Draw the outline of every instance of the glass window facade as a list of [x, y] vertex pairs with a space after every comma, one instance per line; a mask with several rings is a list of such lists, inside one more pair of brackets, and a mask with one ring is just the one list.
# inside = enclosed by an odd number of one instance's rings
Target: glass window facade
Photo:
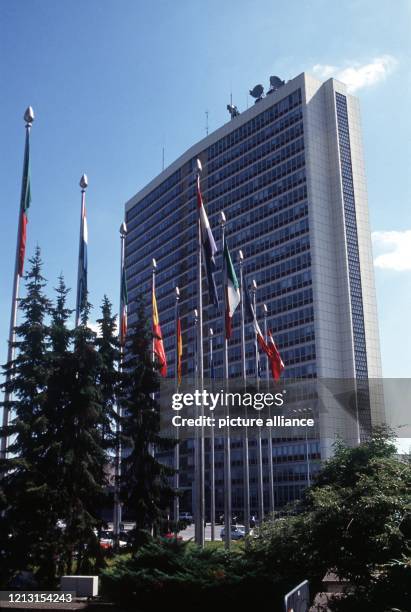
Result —
[[347, 248], [351, 305], [354, 347], [356, 377], [360, 379], [368, 379], [367, 355], [363, 308], [361, 278], [358, 242], [354, 188], [353, 182], [349, 128], [346, 97], [336, 91], [336, 105], [341, 169], [345, 224]]
[[[272, 329], [286, 365], [285, 377], [312, 377], [316, 375], [311, 267], [304, 143], [304, 131], [301, 89], [297, 90], [205, 149], [200, 155], [204, 169], [201, 182], [204, 201], [216, 241], [220, 243], [219, 213], [222, 209], [227, 217], [226, 238], [234, 260], [240, 247], [245, 255], [244, 276], [249, 285], [254, 278], [258, 283], [257, 299], [258, 316], [262, 322], [261, 304], [266, 303], [268, 308], [268, 326]], [[126, 220], [129, 232], [126, 247], [126, 261], [130, 302], [129, 319], [131, 325], [135, 314], [135, 298], [140, 291], [149, 296], [151, 259], [155, 256], [158, 266], [156, 281], [158, 305], [168, 359], [170, 376], [174, 376], [174, 286], [179, 285], [184, 347], [183, 376], [194, 372], [193, 327], [193, 311], [196, 306], [196, 196], [193, 157], [128, 211]], [[222, 313], [208, 303], [208, 294], [204, 286], [204, 329], [214, 328], [214, 362], [216, 377], [222, 376]], [[230, 376], [239, 376], [241, 369], [239, 313], [234, 316], [233, 334], [229, 349]], [[255, 372], [252, 328], [248, 326], [246, 332], [247, 373], [252, 376]], [[218, 291], [222, 298], [221, 275], [217, 275]], [[205, 342], [205, 365], [209, 362]], [[267, 364], [261, 359], [263, 373]], [[221, 254], [216, 263], [221, 268]]]
[[[301, 89], [297, 90], [199, 153], [203, 166], [201, 186], [206, 208], [216, 241], [220, 243], [219, 213], [222, 209], [227, 217], [226, 236], [238, 273], [237, 252], [241, 248], [245, 257], [243, 271], [246, 282], [257, 281], [257, 313], [262, 325], [262, 303], [268, 306], [268, 326], [273, 332], [286, 366], [285, 377], [316, 377], [314, 317], [305, 161], [304, 130]], [[196, 193], [193, 158], [127, 211], [126, 263], [129, 295], [129, 324], [134, 320], [137, 294], [150, 295], [151, 258], [157, 259], [156, 292], [170, 375], [174, 377], [174, 286], [179, 285], [183, 340], [183, 376], [194, 373], [194, 338], [193, 311], [196, 306]], [[280, 506], [299, 496], [307, 482], [306, 445], [292, 440], [286, 445], [277, 442], [273, 447], [273, 457], [276, 505]], [[222, 377], [223, 362], [222, 343], [222, 313], [209, 304], [205, 285], [203, 302], [206, 306], [203, 313], [205, 338], [210, 327], [214, 329], [213, 358], [216, 377]], [[190, 440], [181, 444], [180, 485], [186, 494], [181, 503], [182, 509], [191, 509], [194, 472], [193, 446]], [[232, 494], [234, 511], [241, 512], [243, 505], [243, 453], [241, 440], [232, 440]], [[241, 376], [240, 320], [238, 311], [233, 319], [233, 334], [229, 346], [229, 372], [231, 377]], [[223, 440], [217, 439], [215, 445], [216, 512], [224, 512]], [[257, 453], [255, 443], [250, 440], [250, 483], [252, 512], [257, 513]], [[248, 376], [255, 376], [254, 335], [249, 324], [246, 328], [246, 367]], [[263, 440], [265, 504], [268, 504], [267, 440]], [[313, 440], [309, 453], [313, 472], [319, 463], [319, 443]], [[222, 298], [221, 275], [217, 275], [218, 291]], [[264, 376], [266, 361], [262, 357], [260, 365]], [[205, 342], [205, 364], [208, 364], [207, 342]], [[221, 253], [216, 263], [221, 270]], [[209, 470], [205, 473], [209, 484]]]
[[[257, 283], [257, 316], [262, 327], [263, 321], [262, 305], [266, 303], [268, 310], [267, 324], [272, 331], [286, 366], [284, 378], [313, 378], [317, 377], [314, 294], [309, 222], [310, 202], [307, 189], [305, 116], [301, 88], [297, 89], [236, 128], [233, 120], [232, 130], [188, 160], [127, 210], [126, 268], [129, 298], [129, 326], [133, 324], [136, 314], [136, 296], [141, 293], [147, 299], [147, 312], [150, 317], [151, 259], [157, 260], [156, 289], [158, 307], [168, 361], [168, 375], [174, 378], [175, 366], [174, 287], [179, 286], [183, 344], [183, 376], [194, 375], [194, 310], [197, 306], [196, 236], [197, 202], [194, 170], [197, 156], [201, 159], [203, 167], [201, 184], [204, 202], [216, 242], [220, 246], [219, 212], [223, 210], [227, 217], [226, 237], [238, 275], [237, 253], [240, 248], [244, 252], [243, 277], [249, 286], [254, 278]], [[351, 301], [356, 375], [360, 378], [367, 378], [367, 363], [359, 256], [346, 96], [335, 93]], [[320, 446], [318, 440], [275, 439], [272, 458], [268, 456], [267, 440], [263, 440], [264, 500], [268, 507], [268, 466], [271, 460], [274, 468], [275, 504], [278, 508], [300, 496], [308, 478], [307, 453], [310, 461], [309, 473], [313, 476], [320, 466]], [[205, 376], [209, 376], [208, 329], [213, 328], [213, 358], [215, 377], [223, 378], [223, 313], [208, 302], [208, 294], [204, 277], [203, 302]], [[194, 478], [193, 440], [182, 442], [180, 450], [180, 486], [186, 493], [180, 503], [181, 510], [192, 509], [192, 485]], [[232, 511], [241, 513], [243, 506], [243, 452], [241, 440], [232, 439]], [[229, 345], [229, 376], [238, 378], [241, 374], [240, 314], [238, 310], [233, 318], [233, 333]], [[224, 511], [223, 439], [215, 439], [216, 514]], [[252, 514], [257, 512], [257, 452], [255, 441], [250, 440], [250, 481]], [[250, 323], [246, 328], [246, 370], [248, 376], [255, 376], [254, 334]], [[209, 492], [209, 444], [207, 440], [206, 487]], [[222, 304], [222, 275], [218, 272], [215, 279]], [[260, 357], [261, 375], [265, 377], [266, 359]], [[217, 257], [217, 268], [221, 270], [221, 253]]]

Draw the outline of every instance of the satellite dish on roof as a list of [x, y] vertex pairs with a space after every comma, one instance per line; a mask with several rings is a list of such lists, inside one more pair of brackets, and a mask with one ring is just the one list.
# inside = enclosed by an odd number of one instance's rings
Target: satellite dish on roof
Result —
[[249, 91], [249, 94], [256, 99], [256, 102], [260, 100], [261, 100], [264, 90], [263, 86], [261, 84], [257, 84], [253, 89]]
[[285, 81], [281, 80], [278, 76], [270, 76], [270, 87], [273, 89], [277, 89], [284, 85]]

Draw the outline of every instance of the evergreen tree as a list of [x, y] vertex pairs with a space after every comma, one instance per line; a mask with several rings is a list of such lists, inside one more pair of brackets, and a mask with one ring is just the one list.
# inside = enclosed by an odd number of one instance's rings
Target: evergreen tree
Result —
[[168, 477], [173, 476], [174, 470], [156, 460], [155, 451], [172, 449], [175, 441], [160, 436], [160, 420], [159, 405], [153, 396], [159, 389], [158, 374], [153, 367], [151, 351], [152, 337], [147, 325], [143, 301], [140, 298], [137, 310], [137, 321], [132, 331], [130, 347], [127, 351], [121, 401], [123, 414], [122, 423], [123, 444], [125, 448], [125, 457], [122, 461], [121, 490], [121, 497], [136, 522], [136, 528], [134, 534], [134, 548], [138, 547], [145, 541], [147, 531], [156, 533], [165, 514], [165, 509], [169, 506], [174, 492], [168, 482]]
[[56, 557], [57, 517], [53, 494], [47, 481], [47, 448], [49, 441], [49, 424], [45, 410], [49, 372], [48, 350], [49, 346], [47, 319], [51, 305], [44, 292], [46, 282], [42, 275], [42, 262], [39, 247], [30, 261], [31, 267], [26, 276], [26, 296], [20, 299], [19, 309], [23, 317], [22, 323], [16, 327], [16, 357], [4, 367], [8, 382], [2, 385], [14, 398], [10, 401], [11, 417], [9, 425], [1, 430], [1, 434], [9, 436], [8, 456], [0, 461], [0, 470], [2, 474], [0, 504], [0, 574], [5, 581], [14, 571], [40, 567], [40, 578], [54, 576], [54, 561]]
[[67, 325], [70, 317], [74, 310], [67, 308], [67, 299], [70, 289], [67, 288], [63, 276], [60, 274], [58, 281], [58, 285], [56, 289], [56, 302], [51, 312], [51, 317], [52, 321], [50, 327], [50, 333], [51, 347], [54, 354], [63, 357], [69, 349], [69, 346], [73, 335], [72, 331], [68, 329]]
[[72, 376], [72, 359], [70, 351], [73, 338], [73, 331], [68, 328], [68, 321], [73, 311], [67, 307], [67, 298], [69, 291], [61, 274], [56, 290], [56, 300], [51, 312], [50, 339], [51, 349], [48, 357], [49, 363], [49, 376], [47, 388], [47, 399], [45, 408], [49, 425], [49, 437], [46, 456], [47, 462], [46, 478], [56, 498], [56, 505], [58, 516], [59, 536], [56, 542], [57, 554], [57, 573], [64, 573], [64, 560], [67, 556], [67, 542], [64, 536], [64, 522], [66, 498], [65, 493], [66, 467], [64, 459], [67, 451], [66, 444], [66, 422], [69, 417]]
[[114, 424], [117, 419], [116, 410], [116, 404], [119, 380], [118, 363], [120, 354], [118, 338], [116, 332], [116, 315], [112, 315], [112, 306], [107, 296], [104, 296], [101, 308], [101, 316], [97, 321], [99, 328], [99, 334], [96, 340], [96, 345], [101, 361], [101, 365], [99, 377], [99, 384], [103, 405], [103, 437], [106, 448], [112, 448], [115, 443]]
[[103, 445], [101, 433], [105, 420], [103, 400], [99, 384], [102, 362], [101, 358], [96, 348], [96, 334], [89, 328], [87, 323], [90, 306], [86, 305], [82, 313], [81, 323], [73, 332], [73, 351], [67, 353], [60, 370], [65, 376], [64, 388], [66, 396], [59, 418], [59, 425], [54, 435], [60, 446], [60, 461], [58, 475], [62, 512], [60, 518], [64, 527], [62, 539], [64, 552], [61, 561], [61, 569], [66, 572], [72, 572], [75, 556], [77, 572], [91, 570], [91, 558], [98, 556], [99, 548], [95, 530], [101, 528], [100, 512], [106, 497], [108, 455]]

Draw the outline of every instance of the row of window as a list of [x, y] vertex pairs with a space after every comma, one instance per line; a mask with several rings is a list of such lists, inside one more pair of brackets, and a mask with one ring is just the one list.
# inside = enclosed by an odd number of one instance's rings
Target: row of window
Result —
[[[228, 148], [230, 148], [245, 137], [253, 134], [267, 124], [272, 123], [279, 117], [297, 106], [301, 104], [301, 93], [299, 89], [298, 91], [283, 100], [269, 109], [264, 113], [253, 119], [213, 145], [207, 150], [206, 155], [209, 160]], [[156, 207], [158, 211], [181, 192], [181, 184], [177, 185], [182, 179], [181, 168], [171, 176], [139, 202], [128, 212], [126, 221], [132, 227], [132, 222], [136, 215], [140, 213], [139, 218], [140, 224], [151, 215], [147, 213], [151, 205], [164, 194], [167, 196], [161, 201], [156, 202]], [[188, 164], [187, 173], [193, 181], [196, 160], [194, 159]], [[284, 129], [285, 125], [280, 128]]]
[[[259, 238], [263, 236], [262, 245], [269, 243], [271, 248], [281, 245], [292, 239], [308, 232], [308, 203], [302, 203], [280, 214], [285, 216], [275, 216], [271, 219], [267, 219], [255, 225], [248, 224], [244, 229], [237, 227], [236, 243], [247, 252], [247, 243], [254, 245], [260, 243]], [[158, 280], [159, 290], [157, 296], [159, 300], [170, 292], [170, 287], [164, 286], [167, 277], [181, 288], [185, 287], [186, 282], [183, 282], [175, 268], [176, 263], [185, 259], [187, 263], [188, 275], [185, 281], [189, 282], [195, 278], [195, 228], [191, 228], [191, 238], [179, 236], [165, 245], [160, 246], [156, 252], [156, 258], [159, 265]], [[142, 289], [149, 282], [151, 273], [150, 268], [151, 258], [147, 255], [141, 258], [141, 251], [130, 252], [126, 261], [127, 271], [127, 277], [130, 278], [129, 285], [129, 293], [136, 287]], [[131, 274], [129, 270], [134, 260], [143, 271], [138, 274]], [[187, 296], [186, 288], [182, 296], [183, 301]], [[293, 218], [302, 218], [299, 221], [292, 223]], [[181, 247], [181, 240], [185, 240], [185, 246]], [[250, 260], [246, 259], [245, 267], [249, 265]], [[285, 227], [280, 227], [280, 220]], [[270, 238], [263, 238], [269, 233]]]
[[[273, 181], [289, 172], [286, 165], [282, 163], [304, 150], [304, 138], [298, 138], [283, 148], [276, 150], [259, 161], [251, 164], [242, 164], [243, 159], [234, 164], [238, 167], [236, 174], [216, 184], [216, 186], [210, 188], [204, 194], [206, 203], [236, 188], [242, 184], [271, 169], [276, 168], [276, 171], [273, 177]], [[277, 168], [278, 164], [283, 164]]]
[[288, 112], [292, 109], [300, 105], [302, 101], [301, 90], [299, 89], [255, 117], [209, 147], [207, 153], [207, 157], [209, 161], [235, 145], [249, 136]]
[[[213, 161], [208, 161], [206, 168], [208, 180], [211, 180], [210, 187], [214, 182], [214, 176], [218, 176], [218, 180], [226, 177], [225, 172], [221, 173], [218, 171], [227, 166], [236, 159], [243, 156], [248, 152], [262, 144], [267, 142], [270, 138], [277, 136], [281, 138], [278, 143], [283, 142], [284, 145], [287, 141], [287, 138], [290, 139], [302, 133], [302, 109], [298, 108], [288, 113], [279, 120], [272, 123], [258, 132], [254, 133], [251, 137], [240, 144], [229, 149]], [[298, 123], [297, 131], [293, 131], [288, 128], [295, 128]]]
[[339, 142], [342, 176], [344, 211], [347, 244], [350, 291], [353, 325], [354, 354], [356, 374], [357, 378], [368, 378], [368, 373], [362, 296], [361, 277], [357, 229], [355, 204], [351, 157], [350, 140], [347, 107], [346, 97], [336, 91], [336, 102]]
[[[307, 189], [305, 184], [269, 201], [266, 205], [258, 206], [253, 197], [239, 202], [229, 208], [227, 212], [231, 220], [241, 214], [252, 211], [252, 215], [247, 216], [247, 223], [251, 218], [255, 221], [285, 209], [299, 201], [301, 201], [307, 197]], [[161, 251], [156, 251], [156, 256], [162, 271], [167, 266], [178, 262], [195, 252], [195, 242], [196, 231], [195, 226], [196, 214], [194, 210], [185, 221], [181, 222], [181, 211], [177, 211], [173, 216], [174, 224], [173, 223], [174, 235], [177, 233], [179, 237], [174, 240], [168, 246], [173, 253], [172, 257], [173, 261], [164, 262], [163, 255], [166, 248], [162, 246]], [[146, 249], [147, 236], [139, 250], [135, 235], [130, 232], [126, 250], [126, 266], [128, 270], [136, 262], [140, 263]], [[273, 247], [272, 241], [268, 239], [242, 247], [246, 259], [258, 252]], [[265, 189], [259, 192], [259, 204], [272, 197], [272, 189]], [[228, 222], [226, 232], [227, 239], [231, 235], [233, 226]], [[158, 239], [159, 232], [153, 235]], [[164, 237], [160, 240], [163, 244]], [[153, 237], [149, 235], [149, 239]]]
[[[175, 228], [176, 223], [182, 222], [181, 227], [190, 225], [193, 221], [196, 212], [195, 201], [195, 190], [188, 190], [186, 201], [193, 200], [189, 210], [183, 209], [183, 195], [171, 203], [169, 208], [170, 214], [166, 214], [166, 211], [154, 212], [150, 218], [150, 223], [138, 223], [138, 218], [128, 227], [129, 235], [128, 243], [144, 236], [145, 243], [161, 234], [169, 228]], [[271, 167], [304, 149], [303, 141], [301, 140], [290, 145], [290, 150], [284, 149], [278, 153], [278, 159], [274, 161], [274, 155], [247, 169], [209, 193], [209, 201], [218, 197]], [[302, 166], [302, 159], [290, 160], [288, 164], [284, 164], [276, 170], [277, 179], [282, 177]], [[267, 192], [266, 197], [263, 192], [258, 198], [253, 197], [253, 209], [260, 201], [264, 201], [271, 195]], [[286, 206], [286, 202], [280, 202], [272, 201], [273, 209]], [[226, 214], [231, 218], [237, 211], [225, 209]], [[207, 207], [211, 218], [213, 214], [213, 207]], [[245, 209], [241, 206], [237, 206], [238, 212]]]

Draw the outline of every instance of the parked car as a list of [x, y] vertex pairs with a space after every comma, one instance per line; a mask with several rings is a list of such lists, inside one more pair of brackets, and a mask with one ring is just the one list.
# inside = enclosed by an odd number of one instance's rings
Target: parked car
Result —
[[[102, 531], [100, 539], [100, 548], [104, 550], [109, 550], [113, 549], [114, 545], [114, 535], [112, 531]], [[128, 537], [125, 532], [120, 532], [119, 537], [119, 548], [123, 548], [127, 546]]]
[[170, 531], [163, 535], [162, 537], [168, 540], [173, 540], [182, 541], [182, 536], [176, 534]]
[[187, 512], [181, 512], [179, 516], [179, 518], [180, 522], [184, 523], [187, 525], [191, 525], [193, 522], [193, 517], [191, 513]]
[[[239, 540], [245, 538], [246, 532], [245, 534], [245, 529], [234, 526], [232, 526], [231, 529], [231, 540]], [[220, 534], [221, 539], [224, 541], [225, 539], [225, 528], [222, 528]]]
[[[233, 514], [232, 517], [232, 525], [236, 525], [239, 521], [239, 517], [235, 514]], [[218, 522], [223, 525], [225, 520], [224, 518], [224, 514], [220, 514], [218, 518]]]

